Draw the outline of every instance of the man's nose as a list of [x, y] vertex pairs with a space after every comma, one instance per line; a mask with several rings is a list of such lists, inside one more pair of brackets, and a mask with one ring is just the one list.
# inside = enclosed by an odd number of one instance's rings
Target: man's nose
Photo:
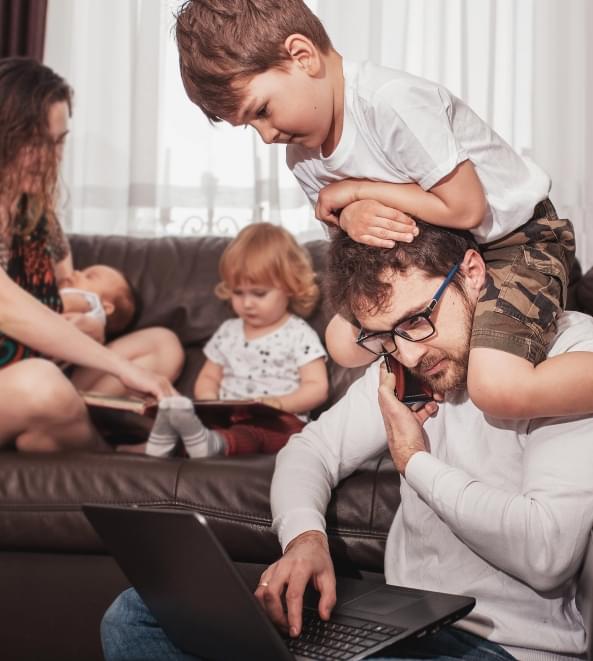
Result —
[[396, 356], [397, 358], [405, 367], [412, 368], [416, 367], [420, 362], [429, 348], [423, 342], [414, 342], [397, 337], [396, 342], [397, 351]]

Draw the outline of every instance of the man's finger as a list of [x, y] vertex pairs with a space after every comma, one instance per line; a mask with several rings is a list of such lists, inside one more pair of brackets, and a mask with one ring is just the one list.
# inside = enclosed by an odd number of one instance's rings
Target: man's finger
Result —
[[278, 571], [268, 582], [260, 583], [257, 588], [254, 594], [264, 609], [275, 626], [286, 632], [288, 629], [288, 622], [284, 610], [281, 597], [287, 582], [278, 576]]
[[316, 581], [316, 587], [320, 594], [318, 609], [321, 619], [325, 620], [329, 619], [336, 602], [336, 583], [334, 571], [328, 569], [317, 576]]
[[295, 637], [300, 634], [302, 626], [303, 595], [310, 577], [309, 573], [302, 571], [293, 571], [289, 578], [286, 591], [286, 599], [289, 635]]

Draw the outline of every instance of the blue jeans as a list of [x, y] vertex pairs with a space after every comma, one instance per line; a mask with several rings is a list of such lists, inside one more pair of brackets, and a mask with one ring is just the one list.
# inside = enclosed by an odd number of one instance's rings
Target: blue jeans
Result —
[[[134, 589], [128, 589], [117, 598], [107, 611], [101, 623], [101, 638], [106, 661], [195, 661], [196, 657], [184, 653], [174, 646], [157, 623], [144, 603]], [[423, 659], [433, 661], [447, 661], [463, 659], [465, 661], [508, 661], [514, 658], [498, 645], [479, 637], [452, 627], [445, 627], [436, 633], [421, 639], [399, 644], [381, 652], [380, 656], [372, 657], [376, 661]]]

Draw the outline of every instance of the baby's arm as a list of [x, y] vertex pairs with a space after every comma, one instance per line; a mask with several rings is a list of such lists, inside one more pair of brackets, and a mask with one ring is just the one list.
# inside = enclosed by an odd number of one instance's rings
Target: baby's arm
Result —
[[336, 314], [330, 321], [325, 332], [326, 347], [328, 352], [336, 363], [344, 367], [351, 368], [359, 367], [367, 365], [373, 361], [375, 357], [372, 354], [356, 344], [356, 340], [358, 336], [359, 330], [340, 315]]
[[389, 209], [413, 215], [431, 224], [460, 229], [470, 229], [476, 227], [482, 222], [486, 209], [486, 201], [483, 188], [471, 161], [465, 160], [427, 192], [415, 183], [401, 184], [363, 180], [345, 180], [328, 185], [320, 191], [316, 208], [316, 216], [323, 221], [336, 222], [336, 210], [340, 210], [339, 224], [355, 241], [383, 247], [392, 247], [394, 241], [411, 241], [413, 237], [400, 238], [405, 229], [401, 216], [395, 220], [389, 216]]
[[194, 385], [194, 397], [199, 400], [214, 399], [218, 399], [223, 373], [223, 369], [222, 365], [215, 363], [207, 358], [205, 363], [201, 369]]
[[69, 312], [63, 313], [63, 317], [72, 323], [82, 332], [101, 344], [105, 344], [106, 339], [105, 334], [105, 323], [99, 319], [91, 316], [83, 312]]
[[328, 381], [327, 370], [324, 358], [317, 358], [299, 368], [299, 387], [294, 391], [286, 395], [267, 397], [259, 399], [264, 403], [291, 413], [302, 413], [310, 411], [326, 401], [328, 394]]

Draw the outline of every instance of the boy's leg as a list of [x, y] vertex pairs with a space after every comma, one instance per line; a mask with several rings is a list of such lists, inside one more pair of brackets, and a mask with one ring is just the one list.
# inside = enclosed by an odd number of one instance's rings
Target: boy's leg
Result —
[[[556, 331], [556, 320], [565, 305], [568, 275], [574, 252], [574, 240], [570, 221], [557, 219], [551, 203], [547, 201], [535, 208], [548, 212], [549, 216], [531, 220], [514, 233], [482, 248], [487, 269], [487, 280], [475, 310], [468, 373], [468, 391], [474, 403], [485, 412], [496, 417], [526, 418], [589, 412], [593, 410], [593, 354], [576, 353], [545, 360], [548, 346]], [[581, 390], [579, 399], [558, 397], [558, 393], [572, 392], [576, 387]]]
[[[107, 345], [110, 349], [131, 361], [167, 378], [172, 382], [177, 378], [183, 366], [184, 360], [184, 351], [176, 335], [171, 331], [165, 328], [155, 327], [132, 332], [116, 339]], [[99, 371], [81, 367], [77, 367], [72, 376], [72, 381], [79, 390], [90, 390], [116, 396], [126, 395], [126, 389], [117, 378]]]
[[292, 434], [297, 433], [304, 427], [304, 422], [292, 414], [280, 413], [278, 418], [255, 419], [245, 422], [235, 424], [228, 428], [217, 430], [226, 441], [226, 455], [247, 454], [272, 454], [277, 452], [285, 445]]
[[145, 661], [152, 659], [163, 661], [191, 661], [197, 658], [184, 653], [173, 645], [156, 621], [136, 591], [130, 588], [118, 596], [105, 614], [101, 623], [101, 640], [104, 654], [106, 661]]
[[85, 406], [72, 384], [55, 364], [45, 359], [33, 358], [16, 363], [0, 370], [0, 446], [16, 441], [16, 448], [22, 451], [92, 450], [104, 450], [108, 449], [92, 425]]

